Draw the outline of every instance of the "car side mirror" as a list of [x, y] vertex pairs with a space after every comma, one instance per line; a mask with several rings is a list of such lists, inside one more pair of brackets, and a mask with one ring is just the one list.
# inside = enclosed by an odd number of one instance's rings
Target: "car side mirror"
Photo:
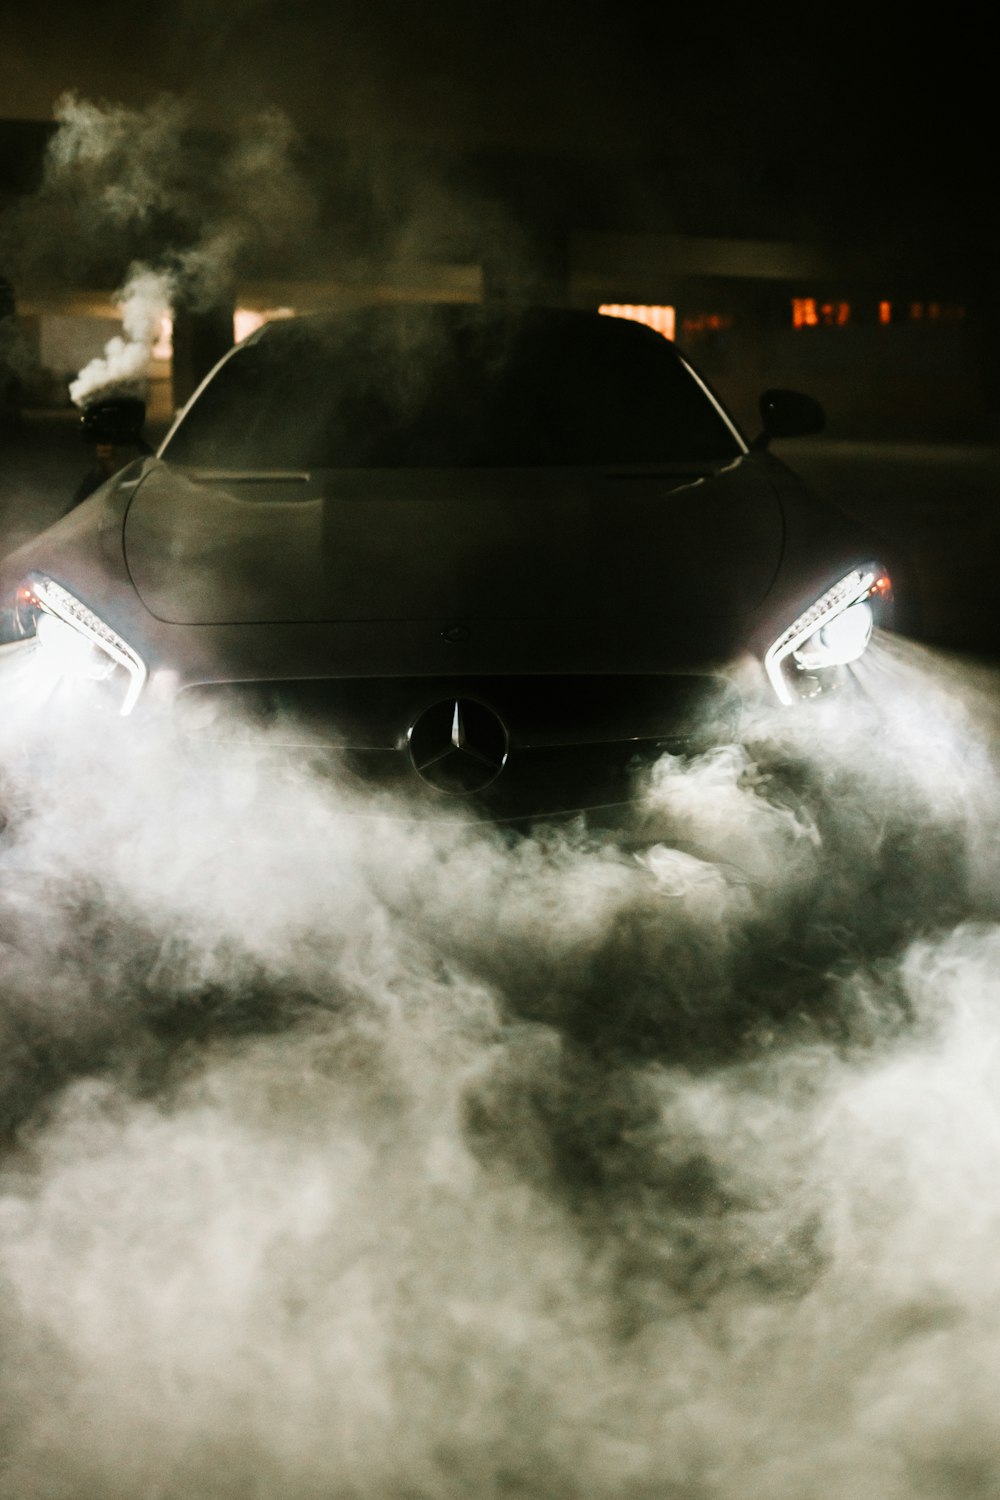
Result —
[[146, 415], [146, 403], [137, 397], [110, 397], [90, 403], [85, 407], [81, 420], [81, 434], [86, 442], [102, 445], [146, 447], [142, 432]]
[[766, 449], [771, 439], [810, 435], [824, 430], [826, 421], [823, 408], [817, 399], [795, 391], [780, 389], [769, 389], [762, 393], [759, 403], [762, 425], [762, 430], [751, 446], [756, 450]]

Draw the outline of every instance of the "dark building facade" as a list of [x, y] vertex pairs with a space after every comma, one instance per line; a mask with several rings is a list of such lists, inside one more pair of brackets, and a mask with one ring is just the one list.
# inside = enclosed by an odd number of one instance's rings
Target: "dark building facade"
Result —
[[[796, 225], [787, 189], [737, 180], [738, 165], [708, 160], [700, 173], [688, 158], [621, 161], [600, 157], [313, 140], [305, 146], [300, 164], [315, 201], [308, 234], [256, 247], [250, 238], [225, 296], [177, 309], [175, 330], [164, 329], [150, 370], [160, 416], [185, 399], [228, 341], [230, 327], [243, 334], [264, 316], [352, 305], [362, 301], [519, 299], [605, 308], [650, 322], [685, 347], [748, 428], [754, 427], [756, 396], [765, 385], [807, 389], [826, 404], [832, 436], [963, 439], [993, 436], [1000, 390], [992, 364], [988, 296], [959, 256], [928, 244], [903, 257], [889, 233], [855, 244], [841, 221], [823, 223], [813, 209]], [[110, 246], [102, 264], [72, 263], [56, 273], [24, 243], [54, 125], [0, 120], [0, 276], [10, 289], [0, 317], [20, 349], [19, 392], [26, 401], [65, 403], [67, 379], [116, 332], [115, 291], [128, 271], [129, 252], [152, 262], [173, 252], [173, 225], [159, 225], [146, 243]], [[201, 138], [197, 148], [210, 164], [216, 145]]]

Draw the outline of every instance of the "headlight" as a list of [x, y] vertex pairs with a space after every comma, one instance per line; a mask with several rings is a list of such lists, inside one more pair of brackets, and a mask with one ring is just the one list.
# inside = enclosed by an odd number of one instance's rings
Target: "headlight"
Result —
[[810, 696], [824, 689], [823, 673], [858, 660], [867, 647], [874, 626], [878, 605], [891, 599], [891, 580], [880, 564], [870, 563], [847, 574], [802, 614], [774, 641], [765, 654], [764, 665], [774, 690], [783, 703], [792, 704], [797, 697]]
[[112, 681], [119, 678], [122, 691], [121, 716], [128, 715], [135, 706], [147, 676], [145, 663], [135, 650], [102, 620], [67, 590], [46, 575], [32, 573], [18, 589], [16, 600], [16, 618], [21, 635], [35, 637], [59, 676]]

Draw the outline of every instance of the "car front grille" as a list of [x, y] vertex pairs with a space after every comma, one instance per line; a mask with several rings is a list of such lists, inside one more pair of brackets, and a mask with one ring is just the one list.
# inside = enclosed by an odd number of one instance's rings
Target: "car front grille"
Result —
[[507, 727], [512, 749], [597, 745], [644, 739], [687, 739], [738, 711], [739, 699], [725, 678], [705, 675], [563, 676], [318, 679], [197, 684], [182, 691], [177, 700], [176, 719], [182, 734], [228, 740], [263, 733], [290, 745], [361, 750], [397, 749], [404, 745], [409, 729], [428, 706], [451, 699], [470, 699], [490, 707]]
[[[473, 798], [490, 816], [507, 817], [567, 811], [629, 800], [637, 770], [663, 753], [693, 750], [734, 733], [741, 700], [726, 679], [705, 674], [688, 676], [570, 676], [304, 680], [197, 684], [182, 691], [175, 706], [178, 730], [192, 742], [259, 742], [271, 753], [332, 772], [358, 786], [413, 798], [440, 814]], [[471, 755], [477, 756], [476, 734], [482, 732], [483, 710], [501, 729], [493, 749], [495, 760], [471, 786], [426, 768], [450, 755], [464, 735], [462, 719], [468, 720]], [[418, 725], [430, 724], [441, 740], [440, 754], [415, 755]]]

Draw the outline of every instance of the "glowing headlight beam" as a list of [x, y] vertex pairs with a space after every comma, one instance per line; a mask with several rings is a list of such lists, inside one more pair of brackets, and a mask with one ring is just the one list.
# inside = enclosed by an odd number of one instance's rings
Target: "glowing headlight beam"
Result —
[[[122, 667], [128, 675], [129, 683], [120, 710], [122, 716], [128, 716], [135, 706], [147, 678], [147, 668], [139, 654], [98, 616], [60, 584], [43, 574], [32, 573], [18, 589], [18, 610], [38, 611], [55, 619], [81, 636], [115, 665]], [[101, 677], [101, 671], [92, 667], [84, 674], [93, 677]], [[44, 631], [39, 637], [44, 644]]]
[[849, 572], [794, 621], [769, 647], [764, 658], [764, 666], [771, 684], [782, 704], [791, 705], [797, 698], [787, 672], [790, 665], [805, 673], [846, 665], [860, 658], [868, 644], [874, 623], [870, 600], [889, 597], [891, 585], [887, 572], [878, 564], [870, 563]]

